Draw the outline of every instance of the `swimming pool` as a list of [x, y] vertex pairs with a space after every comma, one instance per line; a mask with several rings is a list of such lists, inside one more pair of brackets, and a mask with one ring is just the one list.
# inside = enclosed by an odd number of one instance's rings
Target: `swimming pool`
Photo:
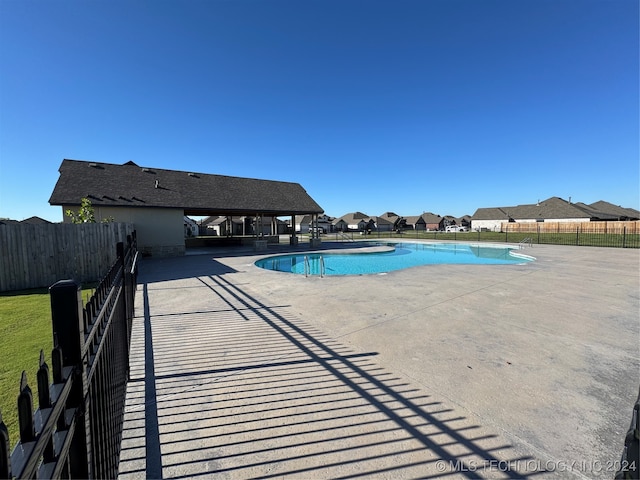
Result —
[[449, 243], [380, 243], [371, 245], [391, 247], [385, 251], [345, 253], [322, 253], [294, 254], [266, 257], [255, 262], [256, 266], [270, 270], [299, 274], [320, 275], [349, 275], [378, 274], [422, 265], [441, 264], [521, 264], [535, 260], [535, 258], [517, 253], [517, 248], [502, 246]]

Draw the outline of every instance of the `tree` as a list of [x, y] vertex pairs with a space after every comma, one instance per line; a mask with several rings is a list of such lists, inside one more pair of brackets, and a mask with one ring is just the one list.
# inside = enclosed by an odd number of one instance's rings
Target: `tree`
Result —
[[[70, 209], [66, 210], [65, 214], [71, 218], [72, 223], [76, 224], [89, 223], [96, 223], [94, 208], [90, 200], [86, 197], [81, 199], [81, 205], [77, 213]], [[106, 223], [115, 221], [112, 217], [102, 219], [101, 223]]]

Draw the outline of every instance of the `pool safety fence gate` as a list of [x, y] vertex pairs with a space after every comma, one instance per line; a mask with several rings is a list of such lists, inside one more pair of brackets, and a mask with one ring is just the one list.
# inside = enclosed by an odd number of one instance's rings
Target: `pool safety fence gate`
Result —
[[51, 356], [51, 370], [41, 350], [37, 382], [38, 411], [33, 409], [33, 394], [24, 371], [20, 382], [20, 392], [17, 400], [20, 439], [10, 455], [8, 431], [0, 416], [0, 478], [71, 478], [96, 479], [117, 478], [123, 422], [126, 388], [129, 374], [129, 351], [137, 276], [137, 247], [135, 231], [127, 239], [127, 244], [117, 243], [117, 259], [84, 307], [80, 284], [73, 280], [60, 280], [50, 287], [54, 347]]

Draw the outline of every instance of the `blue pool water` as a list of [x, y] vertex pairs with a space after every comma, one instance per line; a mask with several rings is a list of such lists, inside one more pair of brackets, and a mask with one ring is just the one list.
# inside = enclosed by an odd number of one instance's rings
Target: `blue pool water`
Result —
[[271, 270], [300, 274], [305, 274], [305, 256], [307, 260], [307, 270], [310, 275], [321, 275], [321, 265], [324, 264], [323, 275], [354, 275], [383, 273], [421, 265], [438, 264], [522, 264], [534, 260], [532, 257], [517, 254], [513, 247], [489, 246], [462, 244], [393, 243], [373, 245], [394, 247], [390, 251], [366, 253], [362, 252], [350, 253], [316, 253], [281, 255], [264, 258], [254, 262], [258, 267]]

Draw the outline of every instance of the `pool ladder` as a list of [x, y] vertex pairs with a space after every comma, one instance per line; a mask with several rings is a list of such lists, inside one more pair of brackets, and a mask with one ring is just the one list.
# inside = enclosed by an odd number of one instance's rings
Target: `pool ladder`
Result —
[[528, 245], [530, 247], [532, 247], [532, 240], [530, 237], [526, 237], [526, 238], [519, 242], [519, 249], [521, 249]]
[[[307, 277], [312, 274], [311, 273], [310, 265], [309, 261], [308, 256], [304, 255], [304, 269], [305, 277]], [[320, 277], [323, 278], [325, 274], [326, 273], [325, 268], [324, 260], [322, 256], [319, 257]]]

